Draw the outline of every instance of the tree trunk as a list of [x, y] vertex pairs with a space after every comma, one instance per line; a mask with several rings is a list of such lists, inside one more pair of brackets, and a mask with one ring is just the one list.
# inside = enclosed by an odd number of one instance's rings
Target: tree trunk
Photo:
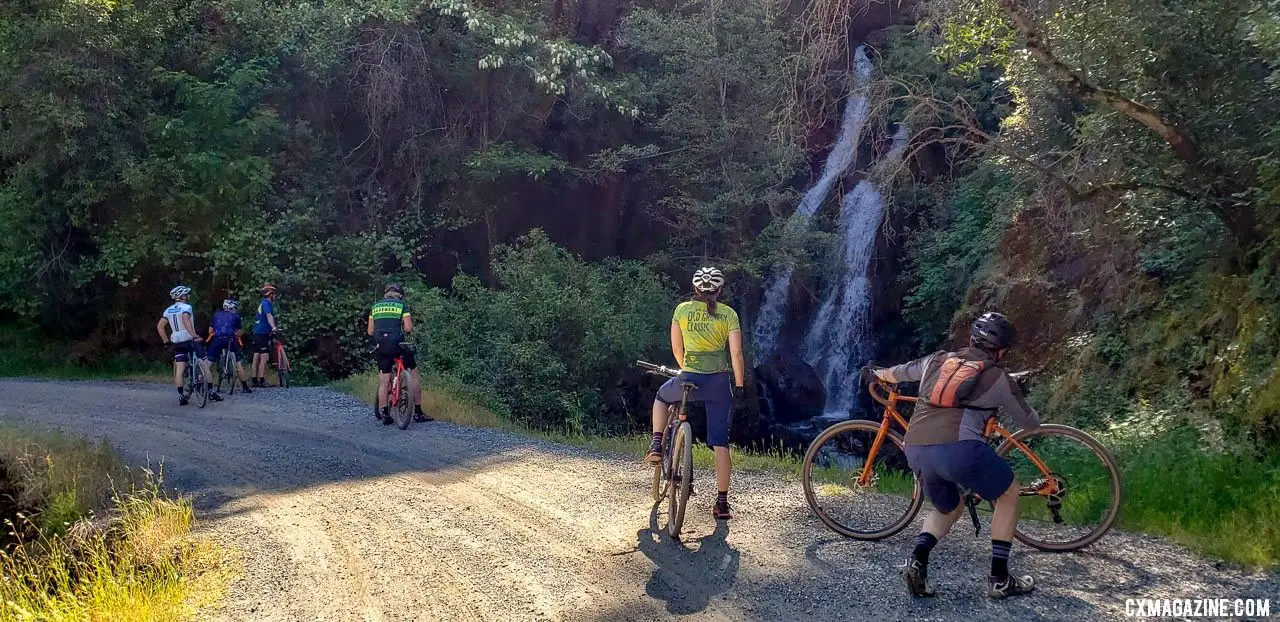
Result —
[[1243, 190], [1242, 185], [1204, 160], [1199, 147], [1191, 135], [1175, 123], [1164, 118], [1157, 110], [1114, 91], [1100, 88], [1090, 83], [1085, 76], [1054, 55], [1049, 45], [1030, 15], [1017, 0], [999, 0], [1000, 6], [1024, 40], [1024, 47], [1052, 78], [1065, 86], [1078, 97], [1116, 111], [1148, 127], [1166, 143], [1176, 157], [1187, 165], [1209, 190], [1208, 207], [1223, 223], [1243, 249], [1247, 249], [1261, 239], [1254, 207], [1233, 197]]

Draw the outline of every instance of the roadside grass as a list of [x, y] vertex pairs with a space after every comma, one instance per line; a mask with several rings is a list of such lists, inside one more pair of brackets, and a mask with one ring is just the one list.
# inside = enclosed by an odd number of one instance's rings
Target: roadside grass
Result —
[[0, 424], [0, 517], [4, 518], [5, 534], [0, 541], [0, 619], [63, 622], [90, 620], [148, 621], [193, 619], [199, 609], [220, 600], [230, 577], [231, 562], [226, 552], [210, 542], [193, 537], [194, 513], [190, 499], [169, 497], [160, 490], [160, 477], [147, 470], [128, 469], [106, 443], [97, 445], [57, 434]]
[[[1149, 437], [1126, 440], [1107, 437], [1103, 443], [1110, 448], [1120, 465], [1123, 496], [1118, 528], [1162, 536], [1201, 553], [1253, 569], [1280, 568], [1280, 482], [1280, 455], [1252, 457], [1209, 452], [1198, 445], [1193, 431], [1177, 430]], [[531, 430], [506, 421], [446, 383], [424, 378], [423, 405], [437, 419], [474, 427], [493, 428], [598, 451], [640, 457], [647, 448], [649, 439], [645, 433], [604, 437], [543, 430]], [[735, 471], [768, 471], [792, 477], [800, 475], [800, 457], [781, 448], [761, 452], [732, 447]], [[376, 375], [362, 374], [334, 383], [330, 386], [370, 403], [375, 389]], [[698, 467], [711, 468], [714, 460], [712, 449], [695, 443], [694, 460]]]
[[169, 382], [172, 378], [172, 368], [163, 362], [145, 360], [135, 355], [117, 354], [105, 360], [86, 365], [74, 363], [67, 354], [72, 350], [71, 344], [63, 342], [48, 342], [35, 330], [23, 326], [0, 326], [0, 377], [41, 377], [70, 380], [109, 379], [145, 382]]
[[[466, 391], [440, 379], [424, 376], [422, 394], [423, 409], [436, 419], [467, 426], [501, 430], [601, 452], [636, 456], [638, 460], [647, 451], [650, 439], [648, 434], [642, 433], [614, 436], [593, 436], [558, 430], [541, 430], [528, 428], [505, 420], [491, 410], [479, 404], [479, 398], [467, 395]], [[793, 475], [799, 473], [799, 459], [780, 448], [766, 451], [756, 451], [734, 446], [731, 450], [735, 470], [744, 472], [767, 471]], [[371, 371], [333, 382], [329, 387], [353, 396], [368, 404], [372, 404], [378, 376]], [[698, 442], [694, 447], [694, 462], [697, 467], [710, 468], [714, 466], [714, 450]]]

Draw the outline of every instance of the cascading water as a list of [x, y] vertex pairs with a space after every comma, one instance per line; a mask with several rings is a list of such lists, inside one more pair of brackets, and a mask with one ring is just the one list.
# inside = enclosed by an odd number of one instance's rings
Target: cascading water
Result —
[[[863, 47], [859, 45], [854, 56], [854, 81], [842, 118], [840, 132], [828, 156], [820, 177], [805, 194], [786, 226], [790, 231], [802, 231], [808, 228], [810, 219], [826, 199], [832, 187], [845, 173], [852, 163], [868, 113], [868, 101], [863, 88], [871, 75], [872, 65]], [[756, 361], [766, 361], [773, 352], [787, 312], [789, 287], [794, 266], [784, 265], [766, 291], [753, 331], [753, 341], [756, 351]]]
[[[857, 370], [873, 355], [869, 315], [871, 299], [869, 269], [877, 233], [885, 208], [883, 194], [872, 180], [864, 180], [843, 197], [838, 224], [838, 236], [840, 244], [838, 277], [832, 285], [806, 336], [804, 347], [805, 360], [818, 371], [827, 390], [827, 403], [824, 417], [845, 418], [854, 407], [858, 388]], [[891, 149], [877, 166], [881, 170], [894, 165], [901, 159], [909, 138], [908, 129], [900, 124], [894, 136]]]

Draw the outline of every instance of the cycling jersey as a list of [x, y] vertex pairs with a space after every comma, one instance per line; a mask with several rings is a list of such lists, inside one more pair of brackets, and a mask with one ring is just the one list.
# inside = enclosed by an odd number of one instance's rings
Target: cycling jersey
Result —
[[394, 341], [398, 343], [404, 339], [403, 324], [403, 318], [410, 314], [404, 302], [397, 299], [385, 298], [374, 303], [369, 316], [373, 321], [374, 338], [380, 341]]
[[174, 344], [190, 341], [195, 338], [190, 332], [186, 330], [182, 322], [181, 318], [183, 314], [189, 315], [194, 326], [194, 314], [191, 306], [184, 302], [176, 302], [164, 311], [163, 316], [169, 323], [171, 331], [170, 339]]
[[259, 303], [252, 332], [256, 335], [268, 334], [272, 332], [272, 328], [267, 318], [268, 313], [274, 315], [274, 309], [272, 301], [267, 298], [263, 298]]
[[220, 310], [213, 315], [210, 325], [214, 337], [223, 337], [234, 336], [242, 327], [241, 319], [238, 313], [225, 310]]
[[680, 362], [682, 371], [698, 373], [714, 373], [729, 370], [728, 340], [730, 332], [740, 329], [739, 318], [735, 311], [727, 305], [716, 304], [716, 315], [712, 316], [707, 311], [707, 304], [701, 301], [693, 300], [684, 302], [677, 306], [673, 316], [673, 322], [679, 325], [683, 338], [685, 352], [684, 360]]
[[[923, 401], [917, 403], [904, 439], [904, 445], [932, 445], [983, 439], [986, 421], [999, 409], [1004, 409], [1024, 430], [1040, 426], [1039, 414], [1026, 403], [1015, 381], [982, 350], [974, 348], [966, 348], [956, 352], [938, 352], [923, 358], [896, 366], [889, 370], [895, 382], [919, 382], [928, 378], [936, 380], [938, 367], [948, 358], [958, 356], [967, 360], [987, 360], [989, 366], [981, 375], [970, 397], [963, 402], [963, 408], [942, 408]], [[926, 394], [928, 389], [922, 386], [921, 393]]]

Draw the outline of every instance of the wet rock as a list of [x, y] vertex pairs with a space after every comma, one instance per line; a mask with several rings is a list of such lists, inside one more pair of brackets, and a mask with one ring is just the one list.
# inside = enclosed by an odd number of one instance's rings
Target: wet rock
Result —
[[823, 412], [827, 396], [818, 373], [794, 351], [782, 350], [773, 355], [770, 359], [755, 368], [756, 378], [762, 390], [761, 414], [773, 424], [788, 424], [820, 416]]

